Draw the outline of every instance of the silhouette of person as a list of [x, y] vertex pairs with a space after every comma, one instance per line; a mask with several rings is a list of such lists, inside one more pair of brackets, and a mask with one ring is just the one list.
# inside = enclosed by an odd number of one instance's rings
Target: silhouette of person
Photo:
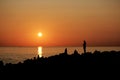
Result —
[[84, 39], [83, 46], [84, 53], [86, 53], [86, 41]]

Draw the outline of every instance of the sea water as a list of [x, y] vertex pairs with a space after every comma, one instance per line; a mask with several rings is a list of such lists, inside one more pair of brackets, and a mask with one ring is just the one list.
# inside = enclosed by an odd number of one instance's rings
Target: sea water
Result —
[[[15, 63], [22, 62], [27, 59], [32, 59], [33, 57], [37, 57], [39, 55], [41, 57], [47, 57], [57, 55], [64, 52], [65, 48], [69, 49], [68, 50], [69, 55], [70, 54], [74, 54], [73, 53], [75, 49], [81, 54], [83, 53], [83, 48], [81, 47], [44, 47], [38, 46], [40, 47], [0, 47], [0, 60], [1, 60], [5, 63], [13, 63], [13, 64]], [[87, 52], [94, 52], [95, 50], [102, 51], [100, 52], [105, 51], [112, 51], [112, 50], [116, 51], [120, 51], [120, 47], [87, 47]]]

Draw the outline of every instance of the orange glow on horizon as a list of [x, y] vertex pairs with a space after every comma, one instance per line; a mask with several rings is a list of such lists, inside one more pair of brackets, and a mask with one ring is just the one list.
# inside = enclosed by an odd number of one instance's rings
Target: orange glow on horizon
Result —
[[120, 36], [119, 38], [120, 30], [120, 0], [50, 0], [10, 0], [0, 0], [0, 46], [82, 46], [83, 39], [87, 41], [88, 45], [93, 46], [120, 46]]

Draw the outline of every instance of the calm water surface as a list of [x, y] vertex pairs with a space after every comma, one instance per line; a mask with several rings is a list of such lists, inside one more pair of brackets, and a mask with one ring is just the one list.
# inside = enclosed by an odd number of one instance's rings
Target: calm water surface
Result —
[[[32, 59], [30, 58], [37, 57], [39, 55], [41, 58], [42, 56], [47, 57], [59, 54], [60, 53], [64, 52], [64, 49], [67, 48], [68, 48], [68, 53], [71, 54], [73, 53], [75, 49], [81, 54], [83, 53], [83, 51], [82, 47], [0, 47], [0, 60], [3, 60], [5, 64], [6, 63], [16, 63], [21, 62], [27, 59]], [[95, 50], [104, 51], [112, 51], [110, 50], [120, 51], [120, 47], [88, 47], [87, 50], [87, 52], [94, 52]]]

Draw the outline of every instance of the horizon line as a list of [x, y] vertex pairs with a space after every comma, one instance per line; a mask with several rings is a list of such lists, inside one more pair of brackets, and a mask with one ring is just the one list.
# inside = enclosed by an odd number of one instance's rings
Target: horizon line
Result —
[[[82, 46], [0, 46], [1, 47], [84, 47]], [[86, 46], [89, 47], [120, 47], [120, 45], [108, 45], [110, 46], [106, 45], [99, 45], [95, 46]]]

